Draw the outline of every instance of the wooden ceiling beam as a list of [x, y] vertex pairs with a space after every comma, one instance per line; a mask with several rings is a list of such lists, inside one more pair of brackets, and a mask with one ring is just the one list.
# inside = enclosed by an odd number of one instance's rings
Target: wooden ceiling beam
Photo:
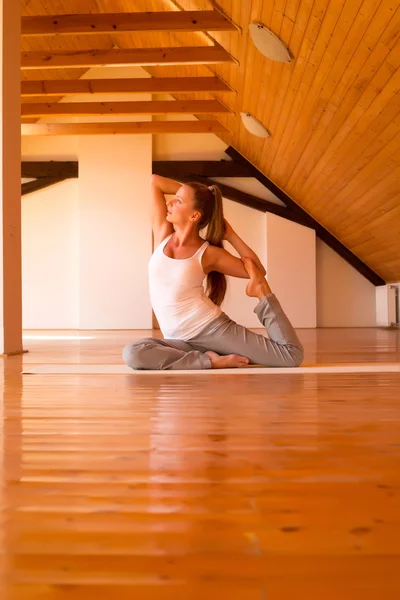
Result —
[[208, 185], [215, 184], [219, 187], [224, 198], [228, 199], [261, 212], [268, 212], [277, 215], [294, 222], [307, 226], [300, 216], [285, 207], [244, 192], [208, 178], [191, 173], [185, 172], [183, 167], [184, 161], [179, 165], [179, 161], [170, 161], [170, 167], [168, 170], [168, 161], [153, 161], [152, 166], [152, 173], [171, 178], [182, 183], [186, 183], [194, 181]]
[[231, 159], [247, 167], [254, 177], [282, 201], [295, 213], [303, 219], [304, 223], [315, 230], [317, 236], [337, 253], [370, 282], [376, 286], [384, 285], [387, 283], [381, 277], [353, 253], [333, 235], [300, 206], [282, 190], [275, 185], [269, 178], [262, 173], [235, 149], [233, 147], [229, 147], [224, 151]]
[[199, 176], [183, 175], [184, 181], [196, 181], [209, 185], [216, 184], [220, 189], [222, 194], [225, 198], [265, 213], [268, 212], [305, 226], [308, 226], [301, 218], [300, 216], [289, 209], [285, 207], [257, 197], [246, 192], [241, 191], [222, 183], [213, 181], [212, 179], [204, 178]]
[[109, 49], [42, 51], [30, 51], [21, 53], [21, 70], [59, 68], [88, 68], [96, 66], [114, 65], [131, 65], [142, 66], [192, 64], [205, 64], [236, 63], [235, 59], [219, 45], [209, 46], [179, 47], [159, 48]]
[[22, 196], [44, 189], [57, 183], [59, 183], [67, 179], [66, 177], [42, 177], [33, 181], [21, 184], [21, 196]]
[[53, 80], [27, 81], [21, 81], [21, 97], [62, 96], [81, 94], [98, 94], [153, 93], [174, 93], [197, 92], [233, 92], [234, 90], [217, 77], [154, 77], [150, 78], [106, 79]]
[[50, 136], [73, 135], [98, 135], [137, 134], [190, 133], [190, 134], [201, 133], [229, 133], [229, 131], [221, 122], [214, 120], [202, 120], [198, 121], [151, 121], [129, 122], [105, 123], [77, 123], [79, 124], [67, 123], [63, 124], [59, 123], [21, 124], [21, 134], [24, 136]]
[[210, 10], [206, 11], [172, 11], [150, 12], [88, 14], [47, 15], [43, 16], [22, 16], [21, 31], [22, 36], [42, 36], [66, 34], [73, 35], [108, 33], [114, 34], [124, 32], [147, 31], [180, 31], [185, 32], [208, 31], [237, 31], [238, 29], [228, 18], [218, 11]]
[[208, 177], [253, 177], [249, 172], [246, 166], [238, 164], [234, 161], [229, 160], [209, 161], [153, 161], [153, 168], [158, 175], [169, 177], [171, 173], [183, 173], [195, 176]]
[[21, 161], [21, 178], [42, 178], [46, 177], [67, 178], [78, 178], [78, 161]]
[[217, 100], [192, 100], [188, 101], [169, 100], [165, 101], [144, 101], [122, 102], [81, 102], [63, 103], [65, 102], [46, 104], [48, 103], [30, 103], [21, 105], [21, 117], [32, 117], [61, 116], [65, 117], [74, 116], [98, 116], [149, 115], [178, 114], [198, 114], [231, 113], [230, 109], [226, 107]]

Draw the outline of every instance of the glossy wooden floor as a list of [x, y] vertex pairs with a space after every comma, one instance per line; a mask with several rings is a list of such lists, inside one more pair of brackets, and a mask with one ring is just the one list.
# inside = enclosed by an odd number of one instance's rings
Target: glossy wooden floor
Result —
[[[22, 361], [32, 364], [63, 362], [119, 362], [121, 350], [127, 340], [150, 332], [75, 332], [95, 339], [71, 340], [27, 340], [28, 355], [0, 360], [3, 369], [0, 496], [1, 506], [1, 555], [0, 598], [7, 600], [214, 600], [356, 600], [400, 599], [400, 378], [398, 374], [191, 376], [164, 376], [20, 375]], [[305, 362], [343, 362], [400, 361], [400, 331], [359, 328], [355, 330], [304, 330], [299, 332], [306, 349]]]

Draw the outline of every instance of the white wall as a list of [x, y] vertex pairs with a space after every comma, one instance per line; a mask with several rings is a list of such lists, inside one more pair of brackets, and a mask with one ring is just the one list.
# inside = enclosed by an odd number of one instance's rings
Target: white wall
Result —
[[311, 229], [287, 220], [273, 214], [266, 213], [266, 221], [267, 260], [266, 265], [269, 282], [272, 290], [276, 295], [294, 327], [301, 328], [316, 328], [316, 265], [315, 232]]
[[[251, 246], [259, 257], [264, 266], [266, 265], [266, 239], [265, 214], [248, 208], [237, 203], [224, 199], [224, 209], [225, 217], [246, 243]], [[260, 322], [254, 312], [254, 308], [257, 303], [257, 299], [247, 296], [245, 290], [248, 280], [235, 278], [231, 277], [227, 277], [227, 293], [222, 308], [233, 320], [247, 327], [254, 328], [261, 328]], [[225, 241], [225, 248], [233, 254], [239, 256], [232, 246]]]
[[149, 184], [151, 173], [151, 136], [147, 135], [121, 136], [81, 136], [79, 150], [79, 177], [80, 199], [79, 203], [80, 225], [80, 327], [84, 329], [120, 329], [151, 328], [151, 313], [148, 287], [147, 264], [151, 254], [151, 227], [149, 215]]
[[[74, 329], [79, 327], [79, 297], [78, 293], [79, 279], [79, 185], [77, 179], [71, 179], [37, 192], [22, 197], [22, 265], [23, 325], [24, 329]], [[79, 139], [75, 137], [22, 137], [22, 160], [78, 160]]]
[[23, 285], [22, 289], [23, 301], [23, 328], [66, 329], [79, 327], [79, 309], [78, 296], [79, 274], [79, 208], [78, 203], [79, 197], [78, 180], [72, 179], [60, 183], [39, 193], [30, 194], [22, 198], [22, 249]]
[[376, 287], [371, 283], [322, 241], [317, 238], [317, 327], [376, 327]]

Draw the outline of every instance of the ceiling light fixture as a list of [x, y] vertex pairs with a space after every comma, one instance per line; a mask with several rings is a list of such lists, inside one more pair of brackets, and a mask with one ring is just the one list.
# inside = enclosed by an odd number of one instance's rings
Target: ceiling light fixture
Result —
[[256, 119], [251, 113], [247, 112], [241, 112], [241, 118], [244, 125], [249, 132], [258, 137], [265, 138], [271, 137], [268, 131], [261, 122]]
[[249, 32], [252, 40], [257, 49], [266, 57], [274, 61], [290, 63], [291, 59], [289, 51], [279, 38], [262, 24], [260, 23], [254, 23], [249, 25]]

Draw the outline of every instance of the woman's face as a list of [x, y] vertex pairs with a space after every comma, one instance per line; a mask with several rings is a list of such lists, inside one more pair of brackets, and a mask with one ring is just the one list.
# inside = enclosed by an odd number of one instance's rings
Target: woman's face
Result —
[[167, 220], [172, 223], [178, 225], [186, 225], [189, 223], [195, 223], [200, 218], [201, 214], [194, 209], [194, 191], [190, 186], [182, 185], [177, 192], [175, 196], [170, 198], [166, 201], [167, 211]]

